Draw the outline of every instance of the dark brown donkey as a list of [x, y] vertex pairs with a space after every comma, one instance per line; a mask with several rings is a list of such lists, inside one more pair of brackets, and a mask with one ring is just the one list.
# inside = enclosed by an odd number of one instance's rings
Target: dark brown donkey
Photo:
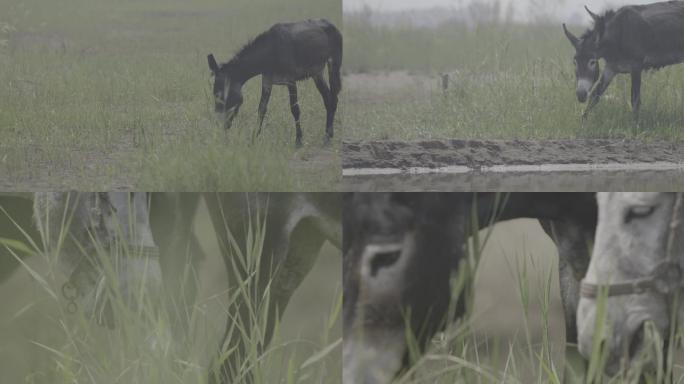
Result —
[[426, 348], [434, 334], [464, 312], [463, 295], [454, 298], [450, 278], [460, 274], [459, 262], [467, 257], [463, 249], [474, 222], [473, 217], [477, 217], [478, 230], [499, 221], [520, 218], [536, 218], [557, 246], [559, 257], [560, 286], [566, 321], [566, 358], [572, 366], [579, 357], [576, 348], [577, 335], [575, 319], [579, 297], [579, 282], [584, 276], [589, 260], [590, 242], [595, 231], [597, 210], [594, 194], [588, 193], [514, 193], [503, 195], [488, 193], [360, 193], [346, 195], [343, 204], [343, 255], [344, 307], [343, 384], [388, 384], [411, 365], [410, 345], [407, 341], [411, 336], [420, 349]]
[[[589, 101], [583, 117], [596, 105], [616, 74], [623, 73], [630, 73], [632, 82], [631, 100], [634, 116], [638, 117], [640, 102], [641, 75], [644, 70], [657, 69], [684, 61], [684, 1], [671, 1], [642, 5], [633, 5], [621, 7], [616, 11], [611, 10], [600, 16], [595, 14], [585, 7], [594, 22], [593, 28], [586, 31], [579, 38], [575, 36], [563, 25], [564, 32], [576, 51], [574, 58], [577, 84], [576, 93], [579, 102], [585, 102], [589, 94]], [[599, 59], [605, 59], [605, 67], [599, 78]]]
[[[219, 65], [212, 54], [208, 54], [208, 64], [215, 78], [213, 89], [216, 112], [224, 115], [226, 129], [230, 128], [231, 124], [243, 101], [242, 88], [245, 82], [258, 75], [262, 75], [262, 91], [258, 110], [259, 118], [259, 126], [256, 136], [260, 134], [273, 84], [286, 85], [289, 91], [290, 106], [296, 127], [296, 146], [302, 146], [302, 135], [296, 82], [312, 77], [321, 95], [327, 112], [325, 144], [333, 137], [333, 122], [338, 102], [338, 95], [341, 89], [342, 35], [332, 23], [323, 19], [317, 19], [288, 23], [278, 23], [249, 42], [229, 61]], [[322, 73], [327, 63], [330, 88], [326, 82]]]

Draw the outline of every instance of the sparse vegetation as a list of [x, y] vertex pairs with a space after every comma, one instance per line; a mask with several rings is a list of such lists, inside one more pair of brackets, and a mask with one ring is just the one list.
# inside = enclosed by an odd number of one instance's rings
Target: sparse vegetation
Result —
[[309, 81], [302, 83], [299, 91], [305, 147], [297, 152], [294, 147], [294, 125], [288, 104], [287, 90], [280, 86], [275, 88], [262, 137], [252, 146], [251, 131], [256, 128], [260, 81], [257, 77], [246, 85], [244, 106], [231, 131], [226, 135], [214, 116], [210, 77], [205, 55], [212, 51], [223, 62], [246, 42], [278, 21], [288, 21], [311, 17], [324, 17], [339, 25], [341, 21], [341, 4], [337, 1], [298, 0], [287, 3], [271, 0], [241, 0], [226, 2], [210, 0], [188, 3], [147, 0], [142, 2], [78, 1], [61, 4], [32, 0], [27, 1], [5, 0], [0, 17], [0, 172], [0, 188], [16, 190], [41, 188], [99, 190], [124, 189], [173, 190], [334, 190], [339, 179], [338, 144], [323, 149], [325, 111], [315, 86]]
[[[618, 76], [584, 125], [580, 118], [585, 105], [578, 103], [575, 96], [574, 51], [563, 34], [561, 25], [541, 20], [536, 24], [525, 25], [505, 22], [487, 22], [470, 26], [463, 23], [444, 23], [435, 27], [379, 26], [369, 23], [367, 14], [345, 14], [344, 27], [346, 42], [345, 69], [347, 73], [345, 91], [344, 138], [349, 140], [380, 139], [401, 140], [443, 138], [524, 139], [627, 138], [675, 140], [683, 138], [684, 65], [676, 65], [645, 75], [643, 80], [641, 117], [638, 126], [633, 120], [629, 105], [630, 91], [630, 76]], [[354, 76], [360, 73], [378, 76], [403, 70], [410, 79], [399, 85], [392, 84], [392, 79], [355, 81]], [[442, 91], [440, 73], [450, 73], [450, 84], [447, 93]], [[582, 27], [570, 27], [578, 34]]]

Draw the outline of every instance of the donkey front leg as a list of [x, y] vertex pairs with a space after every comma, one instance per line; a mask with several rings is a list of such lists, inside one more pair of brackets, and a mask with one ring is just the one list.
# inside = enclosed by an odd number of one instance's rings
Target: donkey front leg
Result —
[[580, 355], [577, 345], [577, 327], [576, 316], [579, 299], [580, 282], [584, 276], [588, 267], [591, 245], [589, 244], [591, 236], [582, 226], [573, 222], [560, 221], [540, 220], [543, 229], [551, 238], [556, 245], [559, 257], [559, 280], [562, 303], [564, 308], [566, 336], [565, 361], [563, 383], [584, 383], [587, 367], [584, 358]]
[[638, 119], [640, 104], [640, 97], [641, 77], [642, 69], [633, 70], [631, 74], [631, 103], [633, 115], [635, 120], [639, 120]]
[[262, 91], [258, 108], [259, 126], [257, 131], [256, 136], [260, 135], [263, 125], [263, 123], [267, 109], [268, 102], [269, 102], [272, 89], [273, 82], [271, 76], [263, 75], [262, 78]]
[[602, 73], [598, 83], [592, 92], [587, 106], [582, 116], [583, 119], [586, 119], [590, 110], [597, 104], [600, 98], [610, 84], [616, 73], [613, 69], [608, 66], [607, 65]]
[[295, 143], [297, 148], [302, 147], [302, 134], [300, 122], [300, 109], [298, 103], [297, 88], [296, 83], [292, 82], [294, 83], [288, 84], [289, 97], [291, 112], [294, 118], [296, 127], [296, 141]]
[[326, 109], [326, 134], [324, 140], [324, 144], [328, 144], [333, 136], [333, 122], [337, 107], [337, 95], [334, 95], [330, 90], [323, 77], [322, 73], [317, 74], [313, 79], [322, 98]]

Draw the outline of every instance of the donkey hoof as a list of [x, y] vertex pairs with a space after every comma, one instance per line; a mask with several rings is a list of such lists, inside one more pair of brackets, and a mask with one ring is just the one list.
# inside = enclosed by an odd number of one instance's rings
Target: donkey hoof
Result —
[[297, 138], [295, 142], [295, 147], [298, 149], [302, 147], [303, 145], [302, 143], [302, 139], [301, 138]]
[[327, 135], [325, 135], [323, 141], [323, 146], [330, 146], [332, 141], [332, 140], [331, 136]]

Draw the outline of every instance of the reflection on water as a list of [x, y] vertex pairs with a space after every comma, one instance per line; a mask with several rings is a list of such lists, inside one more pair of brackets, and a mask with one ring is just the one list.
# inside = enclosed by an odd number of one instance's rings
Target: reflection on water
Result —
[[441, 174], [404, 174], [382, 175], [348, 176], [343, 177], [342, 188], [346, 191], [451, 191], [507, 191], [511, 192], [522, 191], [568, 192], [573, 191], [617, 191], [632, 190], [649, 191], [684, 190], [684, 170], [680, 169], [658, 171], [645, 170], [595, 171], [573, 172], [476, 172]]

